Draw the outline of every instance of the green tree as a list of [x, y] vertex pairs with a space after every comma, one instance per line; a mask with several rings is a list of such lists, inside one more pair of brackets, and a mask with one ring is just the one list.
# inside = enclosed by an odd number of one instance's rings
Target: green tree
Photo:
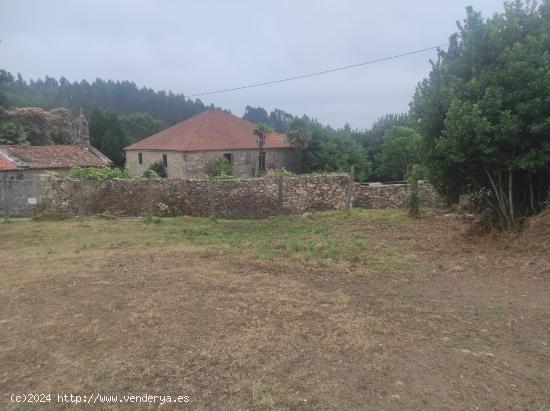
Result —
[[242, 118], [253, 123], [264, 123], [272, 127], [276, 131], [280, 133], [285, 133], [291, 120], [294, 119], [294, 116], [280, 109], [274, 109], [269, 115], [264, 108], [260, 107], [256, 107], [246, 106], [245, 112]]
[[244, 112], [243, 119], [256, 124], [258, 123], [262, 123], [269, 124], [269, 117], [267, 112], [264, 108], [258, 107], [252, 107], [247, 105]]
[[302, 173], [303, 163], [303, 151], [308, 147], [312, 140], [312, 133], [310, 129], [309, 125], [304, 119], [296, 118], [289, 123], [287, 132], [286, 137], [289, 143], [295, 147], [298, 151], [298, 171]]
[[233, 166], [230, 161], [222, 157], [217, 159], [210, 164], [208, 168], [208, 175], [215, 178], [222, 179], [229, 179], [234, 178], [233, 171]]
[[382, 148], [383, 139], [386, 132], [393, 127], [398, 126], [409, 127], [413, 128], [412, 120], [409, 114], [401, 113], [396, 114], [389, 114], [379, 118], [372, 126], [371, 128], [363, 131], [353, 131], [351, 135], [367, 149], [367, 161], [373, 166], [369, 178], [370, 180], [383, 181], [387, 180], [388, 178], [380, 174], [380, 166], [378, 162]]
[[14, 123], [9, 121], [4, 121], [0, 120], [0, 144], [28, 144], [27, 137], [27, 133], [24, 128], [24, 127], [19, 124]]
[[550, 183], [550, 84], [550, 18], [548, 14], [548, 3], [538, 6], [534, 2], [526, 3], [519, 1], [506, 2], [504, 12], [486, 19], [469, 7], [464, 23], [459, 25], [459, 32], [451, 37], [448, 51], [441, 50], [428, 78], [419, 84], [411, 106], [420, 131], [425, 138], [424, 146], [432, 179], [454, 200], [461, 193], [476, 192], [486, 193], [487, 206], [493, 211], [496, 220], [502, 227], [511, 228], [517, 217], [531, 214], [541, 209]]
[[16, 144], [22, 144], [27, 143], [33, 145], [64, 144], [72, 144], [74, 139], [74, 119], [69, 110], [62, 108], [53, 109], [48, 111], [34, 107], [29, 107], [25, 108], [15, 108], [8, 110], [0, 109], [0, 126], [4, 123], [4, 138], [14, 141], [21, 141]]
[[91, 83], [84, 80], [72, 83], [63, 77], [58, 80], [47, 76], [43, 79], [26, 82], [19, 74], [16, 79], [8, 72], [0, 71], [0, 93], [4, 95], [11, 106], [20, 107], [39, 107], [45, 109], [60, 107], [68, 108], [75, 115], [79, 114], [81, 107], [85, 113], [90, 113], [95, 105], [101, 106], [111, 112], [121, 115], [133, 113], [147, 113], [156, 119], [160, 119], [166, 124], [171, 125], [191, 117], [203, 111], [208, 108], [199, 100], [191, 100], [180, 94], [137, 87], [135, 83], [127, 81], [115, 81], [98, 79]]
[[13, 82], [13, 77], [11, 74], [4, 70], [0, 70], [0, 108], [6, 108], [8, 105], [8, 99], [4, 92], [2, 92], [2, 90], [6, 84], [9, 84]]
[[90, 116], [89, 127], [91, 144], [112, 160], [116, 165], [121, 166], [125, 163], [123, 148], [129, 145], [130, 142], [116, 114], [108, 112], [101, 107], [95, 106]]
[[422, 136], [412, 128], [399, 126], [391, 127], [385, 134], [381, 146], [380, 152], [377, 158], [378, 175], [380, 175], [387, 179], [396, 180], [404, 180], [413, 165], [420, 163], [420, 159], [422, 146]]
[[348, 172], [353, 164], [355, 168], [355, 178], [359, 181], [365, 181], [368, 177], [370, 173], [366, 150], [353, 138], [351, 134], [342, 130], [336, 131], [328, 127], [324, 127], [317, 123], [311, 123], [312, 137], [312, 142], [305, 152], [304, 159], [304, 172], [316, 172], [320, 171], [325, 172]]
[[131, 114], [118, 116], [125, 132], [128, 137], [130, 142], [133, 143], [147, 137], [162, 131], [165, 127], [165, 125], [163, 121], [156, 119], [147, 113], [129, 113]]

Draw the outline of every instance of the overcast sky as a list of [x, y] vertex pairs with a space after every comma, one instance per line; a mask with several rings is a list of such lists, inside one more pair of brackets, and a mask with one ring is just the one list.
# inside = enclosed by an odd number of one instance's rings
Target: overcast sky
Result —
[[[141, 1], [137, 0], [51, 0], [0, 0], [0, 67], [15, 73], [20, 72], [25, 79], [49, 76], [64, 76], [71, 81], [97, 78], [133, 81], [141, 86], [192, 94], [265, 81], [363, 62], [445, 43], [456, 28], [456, 21], [464, 18], [466, 5], [472, 5], [487, 17], [502, 9], [502, 0], [397, 0], [377, 1], [355, 0], [234, 0], [230, 1], [212, 0], [178, 1], [174, 0]], [[260, 106], [269, 111], [277, 107], [296, 115], [305, 114], [336, 127], [349, 123], [355, 128], [368, 128], [376, 118], [387, 113], [407, 111], [416, 83], [428, 74], [435, 51], [318, 77], [224, 94], [200, 97], [206, 104], [213, 103], [241, 116], [246, 105]]]

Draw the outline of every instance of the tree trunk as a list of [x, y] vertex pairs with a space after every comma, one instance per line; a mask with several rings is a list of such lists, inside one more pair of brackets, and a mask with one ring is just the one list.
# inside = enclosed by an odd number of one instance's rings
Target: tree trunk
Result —
[[531, 211], [532, 213], [536, 213], [535, 207], [534, 204], [534, 192], [533, 187], [532, 176], [531, 172], [528, 172], [529, 191], [530, 193], [530, 205]]
[[510, 168], [508, 178], [508, 197], [510, 214], [510, 218], [513, 223], [514, 219], [514, 213], [513, 192], [513, 172]]
[[500, 171], [498, 174], [498, 182], [493, 178], [488, 169], [484, 169], [487, 175], [493, 189], [498, 206], [495, 211], [498, 211], [502, 217], [502, 222], [508, 230], [512, 228], [512, 220], [510, 211], [510, 207], [507, 203], [507, 201], [502, 184], [502, 177]]

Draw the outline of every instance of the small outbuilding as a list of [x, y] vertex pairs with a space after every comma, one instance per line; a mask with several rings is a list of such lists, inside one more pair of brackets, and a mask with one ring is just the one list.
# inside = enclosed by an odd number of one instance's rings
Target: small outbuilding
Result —
[[[260, 160], [257, 138], [253, 133], [255, 124], [220, 110], [208, 110], [199, 114], [125, 148], [127, 165], [133, 175], [142, 175], [152, 164], [162, 162], [169, 178], [194, 178], [207, 176], [210, 165], [219, 158], [226, 158], [233, 166], [234, 175], [241, 177], [250, 177], [258, 175]], [[286, 141], [285, 136], [273, 131], [267, 137], [264, 144], [265, 160], [265, 168], [269, 170], [281, 170], [296, 171], [298, 162], [296, 150]]]
[[10, 179], [27, 180], [36, 178], [40, 175], [47, 174], [59, 176], [68, 176], [72, 168], [77, 167], [108, 167], [113, 165], [112, 161], [92, 146], [74, 145], [50, 145], [38, 146], [16, 145], [0, 145], [0, 173], [7, 174]]

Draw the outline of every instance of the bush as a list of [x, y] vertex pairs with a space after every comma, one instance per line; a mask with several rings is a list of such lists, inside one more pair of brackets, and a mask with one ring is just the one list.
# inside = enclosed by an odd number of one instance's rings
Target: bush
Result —
[[106, 180], [118, 178], [130, 178], [130, 174], [128, 168], [124, 167], [123, 169], [118, 168], [100, 167], [102, 168], [86, 167], [87, 168], [76, 167], [71, 170], [71, 177], [78, 178], [82, 177], [87, 180]]
[[212, 163], [208, 168], [208, 175], [211, 177], [221, 179], [230, 179], [235, 178], [233, 174], [233, 166], [227, 159], [223, 158], [219, 158]]
[[150, 168], [148, 168], [143, 172], [142, 177], [149, 179], [150, 178], [159, 178], [159, 176], [157, 173], [157, 172]]
[[167, 177], [167, 172], [162, 162], [159, 161], [154, 163], [150, 166], [149, 166], [148, 170], [155, 172], [158, 177], [165, 178]]

